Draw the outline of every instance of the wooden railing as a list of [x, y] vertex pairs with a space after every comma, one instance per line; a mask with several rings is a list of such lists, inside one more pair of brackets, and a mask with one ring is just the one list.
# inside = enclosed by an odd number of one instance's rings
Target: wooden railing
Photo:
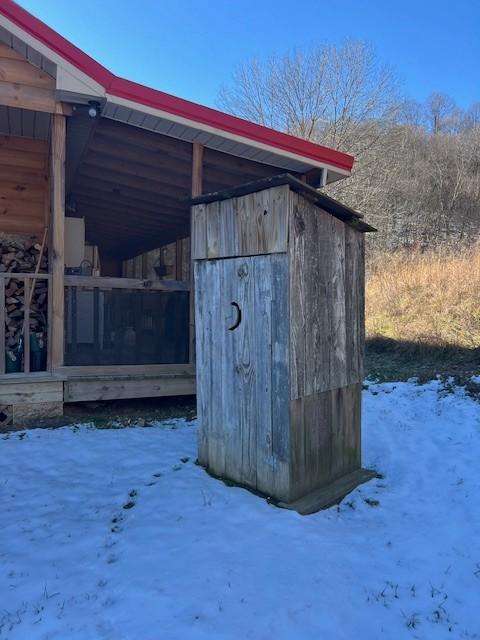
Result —
[[[15, 373], [29, 374], [31, 370], [30, 362], [31, 356], [31, 307], [36, 285], [40, 281], [50, 281], [50, 274], [0, 272], [0, 375], [5, 375], [7, 367], [7, 358], [19, 358], [20, 362], [16, 363]], [[15, 295], [16, 303], [7, 304], [7, 292], [11, 280], [23, 282], [23, 291]], [[48, 286], [47, 298], [44, 302], [46, 312], [44, 326], [42, 331], [47, 350], [48, 344], [48, 330], [50, 303], [50, 287]], [[13, 320], [8, 308], [15, 305], [15, 312], [22, 311], [22, 315], [15, 314], [15, 320]], [[7, 341], [12, 342], [12, 338], [17, 341], [7, 349]], [[10, 335], [14, 323], [16, 327], [14, 336]], [[49, 366], [47, 353], [47, 365], [40, 370], [47, 370]]]
[[77, 276], [67, 275], [65, 279], [65, 367], [119, 366], [132, 365], [145, 366], [157, 364], [182, 364], [189, 362], [189, 282], [169, 280], [144, 280], [128, 278]]

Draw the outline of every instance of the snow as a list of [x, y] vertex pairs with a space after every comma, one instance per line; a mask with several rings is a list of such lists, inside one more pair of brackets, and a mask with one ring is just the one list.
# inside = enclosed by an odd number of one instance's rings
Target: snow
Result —
[[480, 476], [480, 405], [458, 388], [444, 389], [440, 380], [421, 386], [413, 383], [371, 384], [364, 394], [363, 465], [375, 468], [384, 476], [358, 488], [337, 507], [306, 517], [279, 509], [244, 490], [225, 486], [195, 465], [196, 425], [177, 419], [147, 428], [100, 430], [88, 425], [49, 430], [40, 429], [0, 436], [1, 489], [0, 546], [0, 639], [124, 640], [249, 639], [256, 640], [418, 638], [480, 638]]

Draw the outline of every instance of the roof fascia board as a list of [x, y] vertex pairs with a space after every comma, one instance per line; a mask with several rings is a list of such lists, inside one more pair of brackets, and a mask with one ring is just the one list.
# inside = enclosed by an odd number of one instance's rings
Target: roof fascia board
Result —
[[288, 157], [307, 162], [312, 166], [326, 168], [349, 176], [353, 165], [353, 158], [346, 154], [242, 119], [165, 93], [116, 76], [78, 48], [11, 0], [3, 0], [0, 9], [0, 24], [12, 33], [57, 65], [57, 89], [73, 93], [84, 93], [104, 98], [107, 92], [112, 101], [127, 100], [129, 107], [146, 112], [152, 108], [154, 114], [162, 113], [168, 119], [179, 118], [182, 124], [207, 131], [275, 153], [283, 157]]
[[163, 118], [188, 127], [199, 127], [203, 131], [222, 137], [229, 140], [247, 145], [270, 153], [277, 154], [281, 156], [319, 168], [325, 168], [343, 176], [350, 176], [350, 171], [331, 164], [288, 151], [273, 145], [269, 145], [260, 141], [221, 129], [208, 124], [194, 121], [190, 118], [180, 116], [169, 111], [165, 111], [158, 108], [145, 105], [132, 100], [107, 93], [107, 102], [158, 117]]

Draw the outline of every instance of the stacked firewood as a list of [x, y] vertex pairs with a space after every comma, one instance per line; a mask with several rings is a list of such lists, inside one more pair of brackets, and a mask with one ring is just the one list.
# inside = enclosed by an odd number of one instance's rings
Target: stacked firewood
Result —
[[[0, 274], [11, 273], [13, 277], [5, 279], [5, 344], [7, 360], [15, 361], [21, 357], [23, 341], [24, 324], [25, 291], [24, 280], [15, 279], [14, 273], [35, 273], [41, 252], [41, 245], [34, 240], [0, 236]], [[33, 290], [30, 306], [29, 322], [30, 332], [40, 342], [46, 341], [47, 323], [48, 285], [45, 279], [30, 280], [30, 286]], [[48, 269], [48, 260], [45, 249], [40, 262], [39, 273], [46, 273]]]

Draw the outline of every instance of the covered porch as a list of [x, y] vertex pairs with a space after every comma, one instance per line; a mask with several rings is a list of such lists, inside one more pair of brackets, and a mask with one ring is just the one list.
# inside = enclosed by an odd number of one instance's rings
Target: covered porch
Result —
[[[0, 8], [0, 376], [0, 421], [22, 420], [24, 416], [61, 413], [64, 402], [195, 394], [195, 328], [190, 243], [190, 198], [288, 171], [316, 188], [350, 174], [351, 157], [118, 78], [9, 0]], [[263, 215], [262, 202], [258, 202], [258, 215]]]

